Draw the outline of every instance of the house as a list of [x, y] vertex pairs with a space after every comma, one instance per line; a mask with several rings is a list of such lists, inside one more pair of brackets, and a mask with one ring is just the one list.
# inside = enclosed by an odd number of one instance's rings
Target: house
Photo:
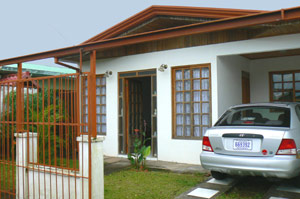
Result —
[[[0, 60], [0, 65], [24, 62], [49, 57], [54, 57], [58, 60], [65, 63], [77, 63], [81, 71], [96, 74], [94, 85], [96, 93], [92, 93], [86, 85], [83, 77], [81, 108], [82, 122], [88, 122], [88, 113], [92, 112], [95, 117], [90, 117], [90, 122], [95, 123], [97, 133], [106, 137], [104, 143], [104, 155], [126, 157], [127, 152], [131, 152], [135, 128], [144, 131], [148, 140], [147, 144], [152, 147], [151, 159], [187, 163], [200, 164], [199, 157], [201, 150], [202, 137], [206, 129], [216, 122], [218, 118], [229, 106], [242, 103], [276, 101], [300, 101], [300, 7], [270, 11], [186, 7], [172, 6], [152, 6], [76, 46], [4, 60]], [[86, 108], [88, 101], [95, 104], [94, 110]], [[83, 132], [88, 132], [90, 128], [83, 128]], [[88, 93], [92, 98], [88, 99]]]

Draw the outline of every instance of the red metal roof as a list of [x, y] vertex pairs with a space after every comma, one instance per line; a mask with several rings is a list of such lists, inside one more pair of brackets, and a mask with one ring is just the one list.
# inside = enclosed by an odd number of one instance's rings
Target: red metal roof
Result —
[[[17, 82], [13, 80], [17, 80], [18, 79], [17, 74], [8, 74], [10, 75], [5, 75], [4, 77], [0, 79], [0, 82], [6, 82], [1, 84], [2, 85], [10, 85], [15, 86]], [[29, 79], [31, 77], [30, 72], [26, 71], [27, 72], [22, 72], [22, 79]], [[37, 82], [35, 81], [31, 81], [35, 88], [39, 87], [38, 86]]]
[[199, 23], [160, 30], [149, 32], [114, 38], [102, 40], [100, 41], [64, 48], [28, 55], [6, 59], [4, 60], [0, 60], [0, 66], [5, 65], [19, 63], [52, 57], [60, 57], [72, 55], [79, 54], [82, 50], [86, 52], [99, 49], [103, 50], [108, 48], [117, 47], [151, 41], [166, 39], [182, 36], [223, 30], [246, 27], [275, 22], [292, 20], [296, 19], [300, 20], [300, 7], [295, 7], [291, 8], [272, 11], [267, 11], [259, 13], [236, 17], [221, 19], [204, 23]]
[[109, 39], [148, 20], [156, 16], [173, 16], [198, 17], [218, 19], [223, 19], [227, 18], [243, 16], [251, 14], [255, 14], [264, 12], [266, 11], [250, 10], [235, 9], [215, 8], [192, 7], [178, 6], [152, 6], [148, 8], [119, 23], [103, 32], [89, 39], [82, 43], [83, 44], [100, 41], [102, 40]]

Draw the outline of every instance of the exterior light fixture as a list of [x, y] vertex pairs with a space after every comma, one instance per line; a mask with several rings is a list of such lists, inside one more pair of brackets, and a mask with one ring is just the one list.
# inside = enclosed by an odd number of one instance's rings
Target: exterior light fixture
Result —
[[164, 72], [167, 68], [168, 67], [167, 64], [163, 64], [157, 69], [161, 72]]
[[111, 76], [112, 75], [112, 71], [107, 71], [109, 70], [106, 71], [104, 76], [107, 77]]

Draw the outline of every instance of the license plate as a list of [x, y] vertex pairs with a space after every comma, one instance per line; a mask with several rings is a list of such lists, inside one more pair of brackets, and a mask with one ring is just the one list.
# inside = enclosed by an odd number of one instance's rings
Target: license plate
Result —
[[233, 142], [233, 149], [236, 150], [252, 150], [252, 140], [248, 140], [234, 139]]

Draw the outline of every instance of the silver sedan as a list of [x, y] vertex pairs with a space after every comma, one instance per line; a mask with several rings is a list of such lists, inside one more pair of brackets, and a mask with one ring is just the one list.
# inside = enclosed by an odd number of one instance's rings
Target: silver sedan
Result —
[[234, 106], [225, 112], [213, 127], [207, 130], [203, 138], [202, 152], [200, 156], [201, 163], [204, 168], [211, 171], [212, 176], [217, 179], [223, 179], [227, 174], [238, 175], [246, 175], [270, 177], [285, 178], [292, 178], [298, 176], [300, 172], [300, 103], [258, 103], [256, 104], [251, 104]]

